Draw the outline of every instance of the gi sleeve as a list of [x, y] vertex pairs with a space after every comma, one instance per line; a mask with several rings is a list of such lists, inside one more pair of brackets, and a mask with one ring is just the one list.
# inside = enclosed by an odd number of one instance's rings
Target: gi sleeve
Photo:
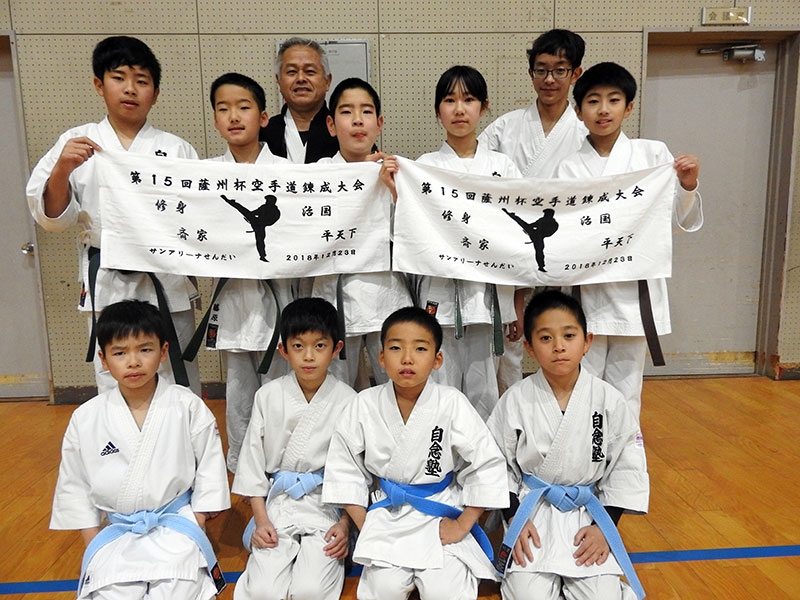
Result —
[[226, 467], [219, 432], [214, 416], [199, 397], [194, 397], [194, 403], [191, 409], [191, 423], [192, 445], [195, 457], [196, 468], [191, 502], [192, 510], [196, 512], [214, 512], [230, 508], [230, 495]]
[[489, 508], [505, 508], [509, 505], [508, 482], [506, 471], [506, 461], [486, 424], [464, 396], [460, 396], [454, 405], [451, 420], [451, 441], [454, 453], [467, 462], [456, 474], [458, 482], [462, 489], [461, 503], [466, 506]]
[[509, 493], [519, 496], [521, 481], [521, 469], [516, 459], [519, 437], [516, 428], [512, 426], [509, 411], [512, 410], [513, 398], [507, 391], [501, 397], [487, 421], [487, 426], [505, 459], [507, 476], [507, 484]]
[[[675, 227], [687, 232], [694, 232], [702, 227], [704, 220], [702, 208], [702, 199], [699, 193], [699, 184], [692, 190], [684, 190], [678, 181], [675, 187], [675, 193], [673, 205], [673, 223]], [[659, 147], [656, 151], [652, 164], [670, 164], [674, 163], [674, 157], [665, 144], [659, 142]]]
[[91, 487], [81, 455], [80, 439], [74, 413], [63, 438], [62, 447], [62, 457], [54, 497], [50, 525], [50, 529], [58, 530], [83, 529], [100, 526], [103, 512], [95, 506], [91, 494]]
[[369, 490], [372, 483], [372, 476], [367, 470], [365, 464], [365, 453], [366, 437], [362, 420], [363, 415], [360, 409], [361, 398], [356, 398], [340, 418], [332, 436], [326, 461], [322, 492], [322, 502], [340, 506], [350, 504], [367, 507], [369, 503]]
[[271, 485], [266, 472], [266, 457], [264, 447], [264, 437], [266, 433], [265, 417], [267, 397], [264, 386], [256, 392], [250, 421], [241, 447], [237, 469], [232, 488], [233, 493], [250, 497], [266, 497], [269, 492]]
[[75, 137], [79, 137], [77, 133], [71, 130], [62, 134], [54, 146], [38, 161], [31, 174], [26, 187], [26, 195], [30, 212], [35, 221], [48, 232], [61, 232], [78, 223], [80, 207], [73, 183], [73, 176], [70, 174], [70, 201], [63, 213], [56, 217], [48, 217], [44, 210], [44, 193], [51, 173], [67, 141]]
[[606, 417], [610, 427], [610, 436], [606, 456], [607, 469], [597, 484], [597, 495], [603, 505], [618, 507], [630, 512], [643, 514], [647, 512], [649, 503], [649, 483], [644, 446], [637, 422], [630, 410], [621, 399], [613, 408], [607, 409]]

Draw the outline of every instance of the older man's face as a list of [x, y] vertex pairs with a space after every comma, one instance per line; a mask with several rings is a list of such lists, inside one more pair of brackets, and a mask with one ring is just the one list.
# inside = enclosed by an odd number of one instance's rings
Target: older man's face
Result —
[[322, 105], [331, 82], [331, 74], [325, 75], [319, 53], [315, 50], [306, 46], [300, 45], [291, 47], [284, 52], [277, 80], [281, 93], [291, 109], [300, 112], [318, 110]]

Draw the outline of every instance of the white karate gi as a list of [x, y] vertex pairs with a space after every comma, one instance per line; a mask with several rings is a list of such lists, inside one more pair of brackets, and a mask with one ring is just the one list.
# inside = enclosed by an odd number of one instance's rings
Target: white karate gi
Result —
[[[578, 119], [572, 106], [568, 104], [565, 111], [549, 133], [545, 135], [535, 100], [529, 107], [509, 112], [501, 116], [484, 129], [478, 139], [492, 150], [503, 153], [512, 159], [524, 177], [553, 178], [558, 164], [565, 158], [578, 150], [583, 142], [588, 131], [582, 121]], [[521, 365], [524, 355], [522, 340], [511, 342], [506, 339], [504, 343], [504, 354], [499, 358], [497, 370], [498, 384], [503, 391], [523, 378]]]
[[[48, 231], [61, 232], [77, 224], [83, 228], [78, 238], [81, 249], [80, 274], [83, 290], [78, 308], [82, 311], [92, 311], [92, 302], [89, 296], [88, 255], [90, 247], [100, 248], [101, 226], [99, 187], [95, 170], [96, 163], [91, 158], [73, 171], [69, 177], [71, 192], [70, 203], [61, 215], [51, 218], [44, 214], [44, 192], [51, 173], [66, 143], [75, 137], [88, 137], [105, 150], [125, 151], [107, 118], [99, 123], [90, 123], [73, 128], [61, 135], [56, 143], [39, 161], [32, 171], [26, 191], [30, 212], [38, 224]], [[94, 309], [98, 311], [110, 304], [127, 299], [139, 299], [158, 305], [153, 284], [147, 275], [137, 272], [132, 273], [102, 268], [98, 270], [95, 290]], [[164, 288], [180, 343], [184, 346], [190, 340], [195, 328], [191, 300], [197, 296], [197, 290], [185, 275], [157, 274]], [[197, 159], [197, 154], [189, 143], [170, 133], [158, 130], [146, 122], [132, 142], [128, 151], [137, 154]], [[114, 388], [116, 383], [109, 373], [103, 370], [99, 359], [95, 357], [95, 372], [99, 393]], [[197, 363], [185, 363], [192, 389], [195, 393], [200, 394], [200, 383]], [[160, 374], [170, 381], [175, 381], [168, 360], [159, 369]], [[88, 324], [91, 331], [91, 315]]]
[[[50, 525], [51, 529], [83, 529], [100, 526], [104, 513], [129, 513], [160, 508], [191, 488], [191, 503], [179, 510], [179, 514], [196, 523], [193, 512], [217, 512], [231, 507], [228, 483], [219, 435], [213, 415], [200, 398], [184, 387], [170, 384], [160, 379], [140, 431], [118, 388], [98, 395], [75, 410], [65, 433]], [[141, 536], [130, 532], [101, 548], [89, 563], [80, 598], [107, 586], [163, 580], [197, 581], [198, 598], [214, 598], [216, 589], [205, 568], [206, 561], [194, 541], [181, 533], [160, 526]]]
[[[584, 366], [592, 373], [615, 386], [625, 397], [638, 420], [640, 412], [642, 380], [647, 347], [640, 313], [638, 286], [636, 281], [581, 285], [581, 302], [587, 318], [587, 329], [595, 335], [593, 344], [583, 361]], [[587, 139], [579, 151], [562, 161], [557, 170], [557, 177], [572, 179], [614, 175], [672, 163], [674, 159], [664, 142], [630, 138], [621, 132], [609, 156], [605, 158], [599, 156]], [[691, 232], [699, 229], [703, 223], [702, 200], [697, 190], [685, 191], [677, 184], [674, 202], [674, 224], [682, 230]], [[662, 336], [671, 332], [666, 279], [648, 280], [654, 320], [658, 334]]]
[[[262, 386], [256, 394], [252, 415], [240, 456], [232, 491], [243, 496], [266, 498], [272, 485], [271, 475], [278, 471], [314, 472], [324, 468], [331, 437], [340, 417], [355, 397], [355, 391], [329, 374], [310, 402], [306, 400], [293, 372]], [[323, 539], [326, 533], [339, 519], [339, 513], [333, 506], [322, 504], [322, 489], [318, 488], [296, 500], [281, 492], [268, 502], [267, 513], [278, 534], [278, 545], [273, 548], [252, 548], [245, 571], [235, 587], [235, 599], [269, 598], [322, 599], [338, 600], [344, 581], [343, 561], [327, 558], [322, 549], [328, 543]]]
[[502, 153], [511, 158], [524, 177], [551, 178], [555, 177], [556, 169], [561, 160], [572, 154], [580, 148], [588, 132], [587, 128], [577, 116], [572, 106], [568, 105], [558, 121], [546, 136], [535, 101], [529, 107], [512, 111], [501, 116], [484, 129], [477, 140], [492, 150]]
[[[437, 303], [436, 317], [444, 329], [442, 349], [444, 360], [443, 367], [431, 374], [438, 383], [456, 387], [466, 394], [481, 416], [486, 419], [494, 407], [499, 396], [494, 358], [493, 331], [493, 309], [489, 283], [450, 279], [419, 275], [415, 280], [417, 302], [420, 307], [426, 308], [430, 302]], [[445, 141], [437, 152], [424, 154], [417, 159], [420, 163], [459, 172], [489, 176], [520, 178], [520, 173], [507, 156], [491, 151], [479, 143], [473, 159], [461, 159]], [[502, 323], [508, 323], [516, 320], [513, 286], [496, 285]], [[462, 321], [465, 327], [462, 339], [455, 340], [455, 285], [459, 286]]]
[[[644, 449], [637, 422], [620, 392], [582, 368], [564, 414], [541, 370], [511, 387], [502, 397], [487, 424], [506, 457], [510, 488], [523, 500], [530, 490], [522, 481], [522, 473], [528, 473], [554, 485], [596, 485], [595, 492], [603, 506], [614, 506], [638, 513], [647, 513], [649, 498], [649, 480]], [[531, 545], [534, 560], [521, 567], [512, 561], [503, 582], [503, 598], [538, 598], [539, 589], [531, 587], [538, 578], [520, 574], [551, 574], [566, 578], [565, 585], [570, 585], [569, 580], [604, 575], [618, 575], [622, 572], [612, 554], [603, 565], [577, 566], [573, 555], [575, 551], [574, 538], [579, 529], [591, 524], [593, 520], [586, 507], [565, 513], [541, 499], [530, 518], [540, 535], [541, 549]], [[602, 416], [599, 444], [596, 418]], [[592, 461], [598, 450], [602, 452], [602, 459]]]
[[[323, 501], [339, 505], [350, 504], [368, 507], [370, 487], [381, 477], [403, 484], [428, 484], [441, 481], [451, 471], [455, 471], [452, 485], [429, 498], [461, 509], [465, 506], [496, 508], [508, 506], [508, 488], [502, 456], [481, 418], [458, 390], [429, 380], [405, 424], [398, 408], [392, 382], [362, 391], [341, 418], [332, 439], [327, 461], [322, 494]], [[463, 572], [464, 589], [450, 588], [444, 597], [461, 599], [476, 596], [477, 578], [495, 579], [493, 567], [471, 534], [459, 542], [442, 546], [439, 537], [439, 518], [426, 515], [407, 504], [391, 509], [379, 508], [368, 512], [352, 560], [365, 566], [358, 593], [359, 599], [407, 597], [391, 587], [389, 577], [370, 577], [372, 572], [404, 570], [410, 578], [419, 578], [435, 588], [435, 579], [451, 582], [454, 570]], [[427, 596], [419, 585], [423, 600], [442, 596], [434, 594]], [[365, 590], [365, 580], [380, 587]]]
[[[289, 370], [287, 364], [276, 351], [268, 375], [263, 376], [257, 371], [274, 332], [277, 310], [275, 298], [265, 281], [251, 279], [229, 279], [214, 303], [209, 325], [217, 328], [214, 345], [208, 345], [208, 328], [206, 334], [206, 348], [222, 350], [226, 369], [226, 425], [228, 440], [227, 468], [232, 472], [236, 472], [239, 452], [248, 424], [256, 391], [266, 380], [282, 376]], [[281, 309], [292, 300], [291, 280], [280, 279], [272, 281]], [[254, 164], [272, 165], [290, 162], [272, 154], [266, 144], [262, 142], [262, 148]], [[230, 163], [236, 162], [229, 149], [224, 155], [209, 160]]]
[[[377, 384], [387, 383], [388, 378], [377, 360], [381, 349], [380, 332], [384, 319], [400, 308], [412, 306], [413, 302], [405, 274], [398, 272], [386, 271], [342, 275], [342, 297], [346, 334], [346, 359], [335, 358], [328, 370], [338, 378], [352, 386], [356, 383], [363, 338], [372, 372]], [[311, 296], [324, 298], [337, 307], [336, 292], [339, 275], [326, 275], [313, 278]], [[340, 152], [333, 157], [320, 159], [316, 164], [346, 163]], [[384, 200], [391, 204], [391, 197], [387, 188]]]

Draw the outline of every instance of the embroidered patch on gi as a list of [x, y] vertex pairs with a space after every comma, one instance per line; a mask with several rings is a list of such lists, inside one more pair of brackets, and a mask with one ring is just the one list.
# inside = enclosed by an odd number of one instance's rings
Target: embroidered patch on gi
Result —
[[100, 456], [105, 456], [119, 452], [119, 449], [110, 441], [106, 444], [105, 448], [101, 451]]
[[433, 301], [428, 300], [426, 304], [426, 308], [425, 309], [427, 313], [433, 316], [436, 316], [438, 309], [438, 307], [439, 303], [434, 301]]
[[643, 448], [644, 446], [643, 436], [641, 432], [638, 432], [635, 439], [635, 446], [639, 448]]
[[206, 341], [206, 348], [216, 348], [217, 340], [218, 328], [218, 324], [210, 323], [207, 328]]

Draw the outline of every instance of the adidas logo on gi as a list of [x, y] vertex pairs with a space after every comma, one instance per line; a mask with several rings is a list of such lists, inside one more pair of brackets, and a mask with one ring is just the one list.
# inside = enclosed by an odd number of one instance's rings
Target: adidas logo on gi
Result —
[[100, 454], [101, 457], [120, 452], [119, 451], [119, 450], [110, 440], [106, 445], [105, 447]]

